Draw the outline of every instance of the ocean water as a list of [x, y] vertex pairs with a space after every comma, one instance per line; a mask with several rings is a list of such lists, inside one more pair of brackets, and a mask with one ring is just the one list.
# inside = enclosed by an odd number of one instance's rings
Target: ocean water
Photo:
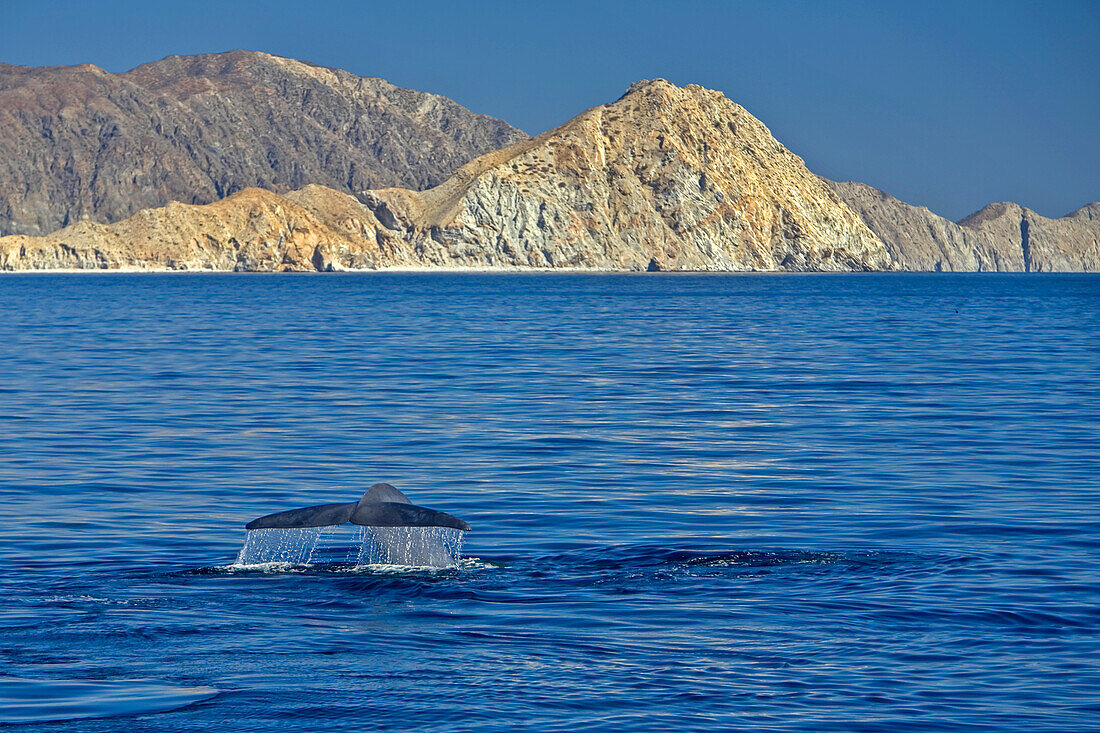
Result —
[[[1065, 275], [517, 275], [392, 273], [352, 275], [21, 275], [0, 277], [0, 722], [27, 731], [507, 731], [753, 730], [758, 731], [1100, 731], [1100, 277]], [[250, 519], [282, 509], [355, 499], [377, 480], [393, 483], [416, 503], [460, 516], [472, 525], [455, 566], [433, 569], [360, 562], [354, 532], [283, 564], [236, 565]]]

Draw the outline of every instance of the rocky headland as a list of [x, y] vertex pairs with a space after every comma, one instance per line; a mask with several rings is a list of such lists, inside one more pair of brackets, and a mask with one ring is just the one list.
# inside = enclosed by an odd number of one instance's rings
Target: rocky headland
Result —
[[323, 187], [312, 185], [283, 196], [263, 189], [249, 188], [209, 205], [195, 205], [173, 202], [164, 207], [144, 210], [124, 220], [110, 225], [84, 221], [44, 237], [16, 235], [0, 238], [0, 270], [184, 270], [207, 271], [313, 271], [376, 268], [389, 263], [384, 254], [392, 252], [385, 229], [350, 195]]
[[0, 64], [0, 234], [46, 234], [82, 220], [109, 223], [169, 202], [209, 203], [253, 185], [283, 193], [313, 183], [350, 193], [369, 188], [398, 185], [417, 189], [436, 185], [473, 157], [528, 137], [499, 119], [473, 113], [446, 97], [396, 87], [388, 82], [259, 52], [235, 51], [218, 54], [170, 57], [116, 75], [92, 65], [37, 68]]
[[780, 145], [761, 122], [720, 93], [697, 86], [678, 87], [664, 80], [637, 82], [617, 101], [590, 109], [548, 133], [475, 159], [440, 186], [420, 192], [396, 189], [368, 191], [360, 196], [385, 228], [404, 239], [424, 264], [493, 267], [587, 267], [622, 270], [877, 270], [891, 265], [885, 247], [818, 177], [809, 172], [801, 159]]
[[838, 194], [883, 241], [900, 269], [912, 271], [992, 271], [1005, 272], [1100, 271], [1100, 203], [1091, 203], [1059, 219], [1049, 219], [1015, 203], [993, 203], [957, 223], [937, 215], [926, 208], [909, 205], [879, 190], [858, 182], [828, 182]]

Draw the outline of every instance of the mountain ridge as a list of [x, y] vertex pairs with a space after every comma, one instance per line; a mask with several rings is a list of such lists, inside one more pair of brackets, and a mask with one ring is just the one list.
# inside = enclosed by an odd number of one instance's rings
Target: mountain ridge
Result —
[[924, 207], [913, 206], [869, 185], [853, 181], [827, 182], [883, 241], [902, 269], [918, 271], [1000, 271], [1005, 272], [1100, 271], [1100, 203], [1089, 203], [1057, 219], [1051, 219], [1013, 202], [993, 202], [954, 223]]
[[[716, 270], [872, 270], [892, 267], [884, 245], [820, 178], [809, 172], [800, 158], [779, 144], [761, 122], [720, 93], [692, 85], [681, 88], [661, 79], [635, 85], [620, 99], [585, 111], [553, 130], [474, 159], [437, 187], [422, 192], [393, 188], [361, 191], [362, 206], [317, 186], [282, 197], [252, 192], [203, 207], [170, 204], [109, 226], [78, 225], [40, 239], [0, 239], [4, 269], [99, 266], [207, 269], [338, 269], [389, 266]], [[128, 237], [144, 244], [128, 255], [123, 244]], [[300, 203], [310, 208], [307, 215], [296, 210]]]
[[889, 268], [883, 245], [828, 187], [806, 169], [801, 159], [779, 144], [761, 122], [720, 93], [691, 84], [681, 88], [659, 78], [636, 83], [618, 100], [591, 108], [546, 133], [471, 161], [440, 187], [419, 192], [392, 188], [364, 192], [359, 196], [383, 224], [410, 239], [429, 261], [439, 264], [526, 266], [586, 265], [612, 269], [763, 270], [790, 269], [855, 270]]
[[[219, 54], [169, 56], [116, 75], [89, 64], [60, 67], [21, 67], [0, 63], [0, 115], [40, 113], [40, 120], [59, 120], [70, 143], [94, 131], [100, 148], [131, 177], [128, 188], [168, 199], [167, 205], [144, 207], [107, 225], [85, 214], [45, 237], [0, 237], [0, 269], [75, 268], [329, 270], [387, 267], [588, 268], [615, 270], [755, 270], [1100, 271], [1100, 203], [1090, 203], [1054, 220], [1011, 202], [992, 202], [956, 223], [859, 182], [834, 182], [807, 171], [803, 160], [774, 139], [766, 125], [718, 91], [656, 79], [636, 81], [616, 100], [590, 108], [534, 138], [493, 119], [506, 144], [462, 159], [475, 141], [462, 122], [483, 119], [444, 97], [408, 90], [380, 79], [264, 53], [238, 50]], [[199, 118], [234, 135], [206, 137], [202, 124], [185, 135], [187, 154], [207, 157], [205, 164], [178, 170], [188, 191], [214, 186], [209, 195], [169, 196], [171, 186], [151, 187], [160, 158], [147, 152], [127, 158], [132, 136], [111, 126], [121, 110], [146, 108], [151, 97], [160, 109], [205, 111]], [[256, 164], [256, 142], [282, 145], [280, 120], [256, 120], [235, 109], [243, 88], [255, 99], [296, 111], [290, 138], [343, 172], [333, 187], [310, 182], [292, 189], [287, 181], [312, 176], [304, 167], [281, 179], [264, 179], [267, 196], [227, 174], [215, 180], [203, 171], [217, 169], [215, 156], [228, 166]], [[375, 163], [396, 169], [441, 156], [454, 169], [425, 190], [406, 185], [361, 188], [326, 124], [355, 141], [379, 116], [388, 122], [372, 132], [387, 142], [368, 151]], [[0, 126], [0, 222], [17, 207], [19, 181], [2, 177], [11, 135]], [[81, 180], [81, 151], [74, 148], [64, 166], [54, 160], [42, 180]], [[109, 188], [92, 191], [92, 203], [109, 207], [127, 196]], [[151, 118], [157, 136], [163, 124], [184, 124], [170, 115]], [[67, 89], [56, 86], [58, 70], [81, 82]], [[435, 143], [449, 135], [454, 145], [441, 153]], [[14, 92], [22, 107], [4, 107]], [[157, 152], [156, 136], [141, 139]], [[406, 155], [400, 166], [388, 153]]]
[[165, 205], [169, 200], [206, 204], [250, 185], [286, 192], [314, 182], [349, 191], [396, 184], [419, 188], [435, 185], [472, 157], [528, 136], [501, 120], [472, 112], [446, 97], [397, 87], [384, 80], [258, 52], [236, 50], [219, 54], [169, 56], [116, 75], [89, 64], [51, 67], [0, 66], [0, 233], [45, 234], [80, 220], [118, 221], [141, 209]]

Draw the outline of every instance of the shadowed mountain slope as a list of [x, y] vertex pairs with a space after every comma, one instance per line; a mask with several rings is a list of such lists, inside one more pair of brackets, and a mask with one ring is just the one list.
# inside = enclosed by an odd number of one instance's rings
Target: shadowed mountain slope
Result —
[[258, 52], [236, 51], [198, 56], [173, 56], [115, 75], [91, 65], [37, 68], [0, 64], [0, 233], [45, 234], [80, 220], [114, 222], [142, 209], [174, 202], [209, 203], [252, 185], [284, 192], [313, 183], [349, 192], [394, 184], [418, 189], [436, 185], [473, 157], [527, 137], [501, 120], [473, 113], [445, 97], [396, 87], [385, 81]]

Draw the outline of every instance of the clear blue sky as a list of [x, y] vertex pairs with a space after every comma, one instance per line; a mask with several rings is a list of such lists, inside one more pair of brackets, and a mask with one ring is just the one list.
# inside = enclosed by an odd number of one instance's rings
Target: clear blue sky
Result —
[[260, 50], [388, 79], [396, 84], [450, 96], [471, 109], [499, 116], [533, 134], [554, 126], [587, 107], [617, 98], [633, 80], [661, 76], [680, 84], [695, 83], [721, 90], [765, 122], [782, 142], [805, 158], [811, 169], [832, 178], [860, 180], [955, 219], [992, 201], [1012, 200], [1054, 217], [1100, 197], [1100, 2], [1029, 2], [604, 2], [342, 2], [268, 0], [264, 2], [171, 2], [0, 0], [0, 61], [44, 66], [90, 62], [115, 72], [167, 55], [246, 49]]

